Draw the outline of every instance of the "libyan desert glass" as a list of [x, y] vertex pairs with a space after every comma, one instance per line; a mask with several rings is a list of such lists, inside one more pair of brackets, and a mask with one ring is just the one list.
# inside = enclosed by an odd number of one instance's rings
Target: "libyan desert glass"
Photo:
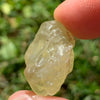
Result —
[[74, 57], [73, 48], [75, 44], [75, 41], [73, 37], [70, 33], [63, 25], [56, 21], [47, 21], [42, 24], [33, 41], [30, 45], [27, 51], [26, 50], [25, 58], [26, 68], [24, 74], [25, 72], [25, 76], [33, 91], [38, 95], [46, 96], [49, 95], [53, 95], [58, 92], [62, 84], [64, 83], [65, 79], [70, 72], [72, 71], [73, 67]]

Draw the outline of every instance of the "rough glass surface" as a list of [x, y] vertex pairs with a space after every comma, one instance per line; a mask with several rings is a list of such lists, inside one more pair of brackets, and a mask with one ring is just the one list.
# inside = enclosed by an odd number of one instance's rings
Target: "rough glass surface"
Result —
[[73, 37], [69, 32], [63, 25], [58, 22], [54, 21], [47, 21], [42, 24], [35, 38], [31, 44], [26, 52], [25, 57], [25, 62], [27, 67], [26, 68], [24, 74], [25, 72], [25, 76], [31, 87], [34, 92], [38, 95], [46, 96], [49, 95], [53, 95], [58, 92], [62, 84], [63, 84], [66, 77], [72, 70], [73, 68], [74, 56], [73, 49], [75, 42]]

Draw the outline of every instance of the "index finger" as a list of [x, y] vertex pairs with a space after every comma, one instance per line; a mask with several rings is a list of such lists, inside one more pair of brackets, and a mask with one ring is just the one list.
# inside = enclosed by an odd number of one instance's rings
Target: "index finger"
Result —
[[75, 37], [82, 39], [93, 39], [99, 37], [100, 37], [100, 0], [67, 0], [65, 1], [56, 8], [54, 14], [55, 19], [61, 22]]

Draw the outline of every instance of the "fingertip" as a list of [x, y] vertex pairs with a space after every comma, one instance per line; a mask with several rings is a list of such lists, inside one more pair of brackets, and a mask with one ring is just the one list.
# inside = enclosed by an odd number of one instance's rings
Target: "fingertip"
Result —
[[55, 18], [58, 22], [59, 21], [63, 19], [64, 16], [65, 18], [64, 14], [64, 12], [65, 14], [64, 9], [66, 9], [65, 4], [66, 6], [66, 1], [65, 1], [59, 5], [54, 11], [54, 20]]
[[94, 39], [100, 37], [100, 26], [99, 28], [100, 24], [100, 0], [66, 0], [57, 7], [54, 12], [54, 16], [55, 20], [56, 20], [62, 23], [73, 35], [74, 36], [81, 39]]

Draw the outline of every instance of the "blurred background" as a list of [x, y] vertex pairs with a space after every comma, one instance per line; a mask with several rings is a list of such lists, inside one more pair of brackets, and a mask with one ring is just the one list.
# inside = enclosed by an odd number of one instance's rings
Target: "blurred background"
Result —
[[[53, 19], [53, 15], [54, 9], [64, 0], [0, 0], [0, 100], [7, 100], [9, 96], [10, 95], [15, 92], [19, 90], [31, 90], [31, 89], [25, 78], [23, 73], [25, 68], [24, 55], [26, 50], [28, 46], [34, 38], [35, 35], [41, 23], [47, 20], [51, 20]], [[60, 96], [72, 100], [100, 100], [100, 39], [90, 40], [82, 40], [76, 39], [76, 45], [74, 49], [75, 53], [75, 57], [74, 68], [73, 72], [69, 75], [62, 87], [60, 91], [56, 94], [56, 96]]]

